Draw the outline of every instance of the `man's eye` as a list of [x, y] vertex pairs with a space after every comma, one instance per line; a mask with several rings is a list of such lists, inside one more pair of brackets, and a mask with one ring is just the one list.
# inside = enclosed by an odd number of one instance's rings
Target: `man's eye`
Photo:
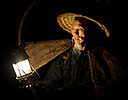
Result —
[[83, 31], [82, 27], [81, 29], [80, 27], [79, 31]]
[[74, 30], [74, 28], [71, 29]]

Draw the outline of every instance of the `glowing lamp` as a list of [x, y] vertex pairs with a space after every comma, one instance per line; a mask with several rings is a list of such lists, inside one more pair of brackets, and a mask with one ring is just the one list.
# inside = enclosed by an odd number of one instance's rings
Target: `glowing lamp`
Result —
[[17, 78], [20, 77], [24, 77], [22, 76], [27, 75], [31, 73], [32, 72], [28, 59], [25, 60], [20, 62], [19, 62], [15, 64], [13, 64], [13, 67], [16, 74]]
[[30, 64], [28, 59], [29, 57], [28, 56], [24, 50], [20, 48], [18, 48], [14, 54], [13, 52], [13, 58], [14, 60], [12, 65], [14, 70], [16, 74], [16, 79], [24, 79], [31, 75], [33, 72]]

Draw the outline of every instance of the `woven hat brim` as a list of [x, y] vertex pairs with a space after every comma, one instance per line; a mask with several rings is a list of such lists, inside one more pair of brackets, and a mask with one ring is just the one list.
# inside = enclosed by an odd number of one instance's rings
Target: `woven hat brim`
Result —
[[104, 30], [106, 37], [109, 37], [110, 35], [109, 30], [101, 23], [100, 23], [97, 21], [89, 17], [81, 15], [82, 14], [72, 13], [63, 13], [65, 14], [61, 14], [57, 17], [57, 21], [60, 26], [69, 33], [71, 33], [71, 31], [72, 23], [75, 17], [81, 17], [91, 21], [95, 23], [100, 26], [102, 30]]

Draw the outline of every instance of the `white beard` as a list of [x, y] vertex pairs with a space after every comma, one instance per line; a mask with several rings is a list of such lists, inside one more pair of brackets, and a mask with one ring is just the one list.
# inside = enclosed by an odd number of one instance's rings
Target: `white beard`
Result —
[[[80, 44], [81, 46], [83, 42], [82, 38], [78, 37], [80, 41], [79, 44], [74, 44], [73, 51], [73, 53], [77, 54], [78, 55], [82, 54], [81, 53]], [[74, 43], [74, 37], [72, 37], [72, 42]]]
[[80, 48], [78, 44], [74, 44], [73, 51], [73, 53], [80, 55], [81, 53], [81, 52]]

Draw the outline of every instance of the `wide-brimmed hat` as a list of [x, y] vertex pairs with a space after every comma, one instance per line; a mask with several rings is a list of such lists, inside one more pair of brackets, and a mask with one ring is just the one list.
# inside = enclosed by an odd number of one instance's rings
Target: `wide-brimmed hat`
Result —
[[71, 28], [73, 20], [77, 17], [85, 18], [86, 19], [95, 23], [100, 26], [102, 30], [104, 30], [106, 37], [109, 37], [110, 35], [109, 30], [101, 23], [89, 17], [81, 15], [82, 14], [74, 13], [66, 13], [58, 15], [57, 20], [58, 24], [65, 30], [69, 33], [71, 33]]

